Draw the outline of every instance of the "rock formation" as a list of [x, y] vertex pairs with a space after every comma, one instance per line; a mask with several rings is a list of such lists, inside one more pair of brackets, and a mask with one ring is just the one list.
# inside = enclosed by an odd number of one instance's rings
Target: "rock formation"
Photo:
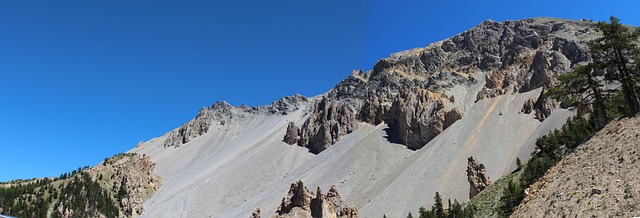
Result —
[[284, 142], [291, 145], [297, 143], [300, 138], [300, 130], [293, 122], [289, 122], [287, 128], [284, 138]]
[[[337, 101], [331, 101], [324, 97], [320, 101], [316, 103], [313, 110], [310, 115], [299, 130], [291, 122], [287, 129], [287, 133], [284, 138], [284, 142], [291, 144], [298, 138], [297, 142], [299, 146], [306, 147], [311, 152], [316, 154], [324, 150], [329, 146], [334, 144], [344, 136], [356, 129], [357, 125], [355, 117], [355, 113], [347, 104]], [[298, 133], [298, 136], [293, 134]]]
[[193, 139], [204, 134], [208, 132], [209, 128], [214, 121], [214, 120], [218, 120], [222, 125], [225, 121], [227, 116], [231, 115], [232, 106], [225, 102], [215, 102], [211, 107], [203, 108], [199, 111], [195, 118], [182, 126], [168, 133], [167, 137], [164, 143], [164, 147], [169, 147], [173, 146], [178, 147], [183, 144], [187, 143]]
[[549, 116], [553, 110], [557, 108], [558, 104], [555, 100], [549, 98], [545, 95], [544, 88], [543, 90], [536, 100], [530, 99], [526, 101], [524, 105], [521, 112], [528, 114], [535, 112], [535, 118], [541, 122]]
[[292, 184], [287, 195], [283, 200], [274, 217], [281, 218], [306, 217], [322, 218], [323, 217], [336, 218], [340, 217], [351, 218], [358, 218], [358, 212], [355, 208], [346, 206], [342, 200], [335, 186], [332, 185], [327, 194], [323, 195], [320, 188], [318, 187], [315, 195], [307, 189], [301, 181]]
[[462, 118], [462, 113], [456, 109], [445, 109], [445, 102], [450, 98], [440, 93], [435, 93], [428, 90], [414, 88], [407, 91], [402, 91], [393, 103], [387, 116], [386, 119], [391, 129], [396, 130], [390, 134], [411, 149], [418, 149], [428, 142], [456, 121]]
[[260, 215], [261, 211], [260, 213], [260, 208], [256, 208], [256, 209], [252, 214], [250, 217], [251, 218], [258, 218], [262, 217]]
[[491, 184], [491, 180], [487, 173], [484, 165], [480, 163], [471, 156], [468, 159], [467, 174], [467, 178], [470, 184], [469, 199], [474, 197], [486, 188]]
[[[122, 211], [127, 212], [132, 215], [138, 215], [144, 213], [145, 209], [143, 203], [147, 199], [160, 188], [162, 182], [161, 178], [154, 173], [155, 163], [152, 162], [149, 156], [129, 153], [120, 154], [106, 160], [101, 164], [87, 170], [88, 174], [94, 179], [100, 179], [105, 181], [109, 185], [108, 190], [114, 190], [113, 197], [119, 189], [127, 190], [127, 195], [118, 202]], [[106, 176], [113, 175], [110, 177]]]

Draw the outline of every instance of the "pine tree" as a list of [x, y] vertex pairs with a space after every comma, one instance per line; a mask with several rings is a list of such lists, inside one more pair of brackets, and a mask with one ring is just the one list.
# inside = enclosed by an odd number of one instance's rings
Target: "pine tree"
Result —
[[443, 205], [441, 196], [440, 195], [437, 191], [434, 197], [435, 203], [432, 209], [432, 210], [438, 218], [439, 217], [446, 217]]
[[595, 124], [598, 129], [604, 126], [610, 119], [604, 104], [605, 100], [603, 85], [596, 77], [593, 64], [575, 66], [573, 71], [558, 76], [559, 84], [548, 89], [547, 94], [552, 98], [566, 103], [571, 107], [578, 109], [580, 115], [592, 109], [595, 122]]
[[621, 24], [618, 18], [611, 16], [609, 23], [605, 22], [599, 22], [596, 27], [602, 32], [603, 36], [589, 42], [589, 48], [592, 53], [594, 66], [598, 69], [606, 70], [605, 79], [609, 81], [616, 81], [620, 83], [625, 100], [629, 107], [631, 113], [637, 113], [640, 109], [640, 102], [637, 91], [638, 89], [637, 83], [640, 78], [638, 71], [640, 67], [637, 60], [639, 60], [640, 50], [636, 44], [640, 35], [640, 30], [632, 32], [626, 27]]

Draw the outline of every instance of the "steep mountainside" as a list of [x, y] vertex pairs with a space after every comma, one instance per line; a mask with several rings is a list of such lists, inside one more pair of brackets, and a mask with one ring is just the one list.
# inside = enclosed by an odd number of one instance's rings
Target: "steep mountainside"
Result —
[[262, 214], [274, 214], [280, 200], [291, 184], [300, 180], [311, 187], [336, 187], [347, 204], [355, 206], [362, 217], [401, 216], [422, 206], [431, 205], [436, 190], [446, 199], [468, 200], [471, 189], [467, 177], [468, 156], [484, 165], [484, 177], [497, 179], [514, 170], [516, 157], [526, 161], [533, 149], [534, 139], [562, 125], [571, 114], [543, 95], [542, 89], [555, 81], [558, 74], [568, 71], [577, 63], [590, 61], [586, 42], [597, 36], [593, 22], [538, 18], [503, 22], [487, 21], [458, 35], [427, 46], [397, 53], [380, 61], [368, 72], [355, 71], [326, 94], [310, 98], [294, 96], [281, 99], [268, 106], [254, 107], [235, 107], [222, 102], [201, 110], [193, 120], [165, 135], [142, 144], [130, 151], [148, 155], [157, 165], [155, 172], [165, 179], [158, 192], [145, 202], [146, 212], [142, 216], [223, 217], [243, 217], [251, 215], [255, 208], [261, 208]]
[[640, 139], [640, 117], [629, 117], [612, 122], [599, 132], [591, 139], [579, 147], [574, 153], [570, 154], [562, 160], [528, 190], [529, 194], [515, 212], [512, 217], [635, 217], [640, 216], [640, 163]]

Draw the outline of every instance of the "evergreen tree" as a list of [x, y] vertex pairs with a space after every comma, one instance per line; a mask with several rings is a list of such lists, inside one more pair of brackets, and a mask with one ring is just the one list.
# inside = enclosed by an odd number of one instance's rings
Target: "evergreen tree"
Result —
[[625, 100], [629, 107], [631, 113], [637, 113], [640, 109], [640, 102], [638, 98], [638, 88], [637, 83], [640, 78], [638, 70], [640, 67], [638, 63], [640, 52], [636, 43], [640, 35], [640, 30], [632, 32], [626, 27], [621, 24], [618, 18], [611, 16], [609, 23], [605, 22], [599, 22], [596, 27], [602, 32], [603, 36], [589, 42], [589, 47], [592, 54], [594, 67], [598, 69], [606, 70], [605, 79], [609, 81], [615, 81], [619, 82]]
[[503, 193], [503, 195], [500, 200], [500, 204], [497, 211], [500, 216], [506, 217], [510, 216], [517, 205], [521, 202], [524, 197], [524, 190], [521, 185], [517, 182], [510, 180], [508, 184]]
[[435, 213], [436, 217], [445, 217], [445, 213], [443, 205], [441, 196], [440, 195], [437, 191], [434, 197], [435, 202], [433, 208], [432, 206], [432, 211]]
[[592, 114], [595, 118], [595, 124], [598, 129], [602, 127], [610, 120], [605, 107], [605, 99], [603, 87], [600, 81], [596, 77], [593, 64], [575, 66], [573, 71], [558, 76], [559, 84], [548, 89], [547, 94], [552, 98], [566, 103], [571, 107], [578, 109], [580, 115], [590, 110], [594, 111]]

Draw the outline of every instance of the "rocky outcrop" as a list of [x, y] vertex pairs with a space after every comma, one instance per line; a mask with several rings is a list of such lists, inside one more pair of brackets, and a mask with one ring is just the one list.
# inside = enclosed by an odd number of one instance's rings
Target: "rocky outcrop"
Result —
[[305, 211], [311, 211], [311, 202], [313, 198], [313, 193], [308, 190], [304, 185], [302, 181], [297, 181], [299, 182], [291, 184], [290, 188], [285, 198], [283, 198], [282, 202], [276, 213], [281, 215], [287, 214], [292, 212], [292, 210], [297, 209]]
[[291, 145], [297, 143], [300, 138], [300, 130], [293, 122], [289, 122], [287, 126], [287, 128], [283, 141], [286, 143]]
[[178, 147], [189, 142], [191, 140], [208, 132], [209, 128], [215, 120], [222, 124], [224, 124], [227, 119], [231, 114], [232, 106], [226, 102], [215, 102], [211, 107], [203, 108], [199, 111], [195, 118], [182, 126], [168, 133], [164, 143], [164, 147]]
[[[294, 144], [296, 137], [299, 146], [308, 148], [310, 152], [317, 154], [334, 144], [344, 136], [354, 131], [357, 127], [355, 116], [355, 112], [345, 103], [338, 101], [332, 101], [325, 97], [316, 103], [313, 110], [310, 115], [297, 132], [297, 128], [291, 122], [287, 128], [287, 133], [284, 137], [284, 141], [290, 144]], [[298, 136], [294, 135], [298, 132]]]
[[315, 195], [307, 189], [301, 181], [292, 184], [287, 195], [283, 200], [274, 217], [282, 218], [299, 217], [308, 217], [321, 218], [325, 217], [334, 218], [342, 217], [349, 218], [358, 218], [358, 212], [355, 208], [346, 206], [341, 199], [336, 187], [332, 185], [328, 192], [324, 196], [322, 193], [320, 188], [318, 187]]
[[254, 212], [252, 212], [252, 216], [251, 214], [250, 218], [259, 218], [261, 217], [260, 212], [261, 214], [260, 209], [261, 208], [256, 208]]
[[253, 107], [253, 110], [263, 110], [269, 112], [267, 113], [285, 115], [293, 111], [299, 110], [304, 105], [308, 102], [308, 99], [302, 95], [296, 94], [296, 95], [284, 97], [275, 101], [270, 105], [265, 107]]
[[125, 214], [136, 215], [142, 214], [145, 210], [143, 204], [145, 200], [149, 198], [160, 188], [162, 181], [160, 177], [153, 172], [156, 164], [151, 161], [150, 156], [131, 153], [123, 153], [107, 159], [101, 164], [87, 170], [88, 174], [93, 178], [97, 180], [103, 180], [109, 186], [104, 188], [113, 191], [112, 196], [116, 196], [119, 190], [126, 190], [127, 194], [118, 202], [121, 209]]
[[410, 149], [419, 149], [445, 129], [458, 120], [462, 118], [462, 113], [456, 109], [445, 109], [445, 102], [449, 99], [446, 95], [439, 93], [435, 93], [424, 89], [410, 88], [400, 94], [393, 103], [385, 120], [393, 131], [391, 136], [396, 138]]
[[484, 165], [480, 163], [471, 156], [468, 159], [467, 174], [467, 178], [470, 184], [469, 199], [474, 197], [486, 188], [491, 184], [491, 180], [486, 170]]
[[558, 103], [554, 100], [547, 97], [544, 88], [536, 100], [528, 99], [524, 104], [521, 112], [528, 114], [535, 112], [535, 119], [536, 119], [542, 122], [545, 119], [550, 116], [554, 109], [558, 108]]

